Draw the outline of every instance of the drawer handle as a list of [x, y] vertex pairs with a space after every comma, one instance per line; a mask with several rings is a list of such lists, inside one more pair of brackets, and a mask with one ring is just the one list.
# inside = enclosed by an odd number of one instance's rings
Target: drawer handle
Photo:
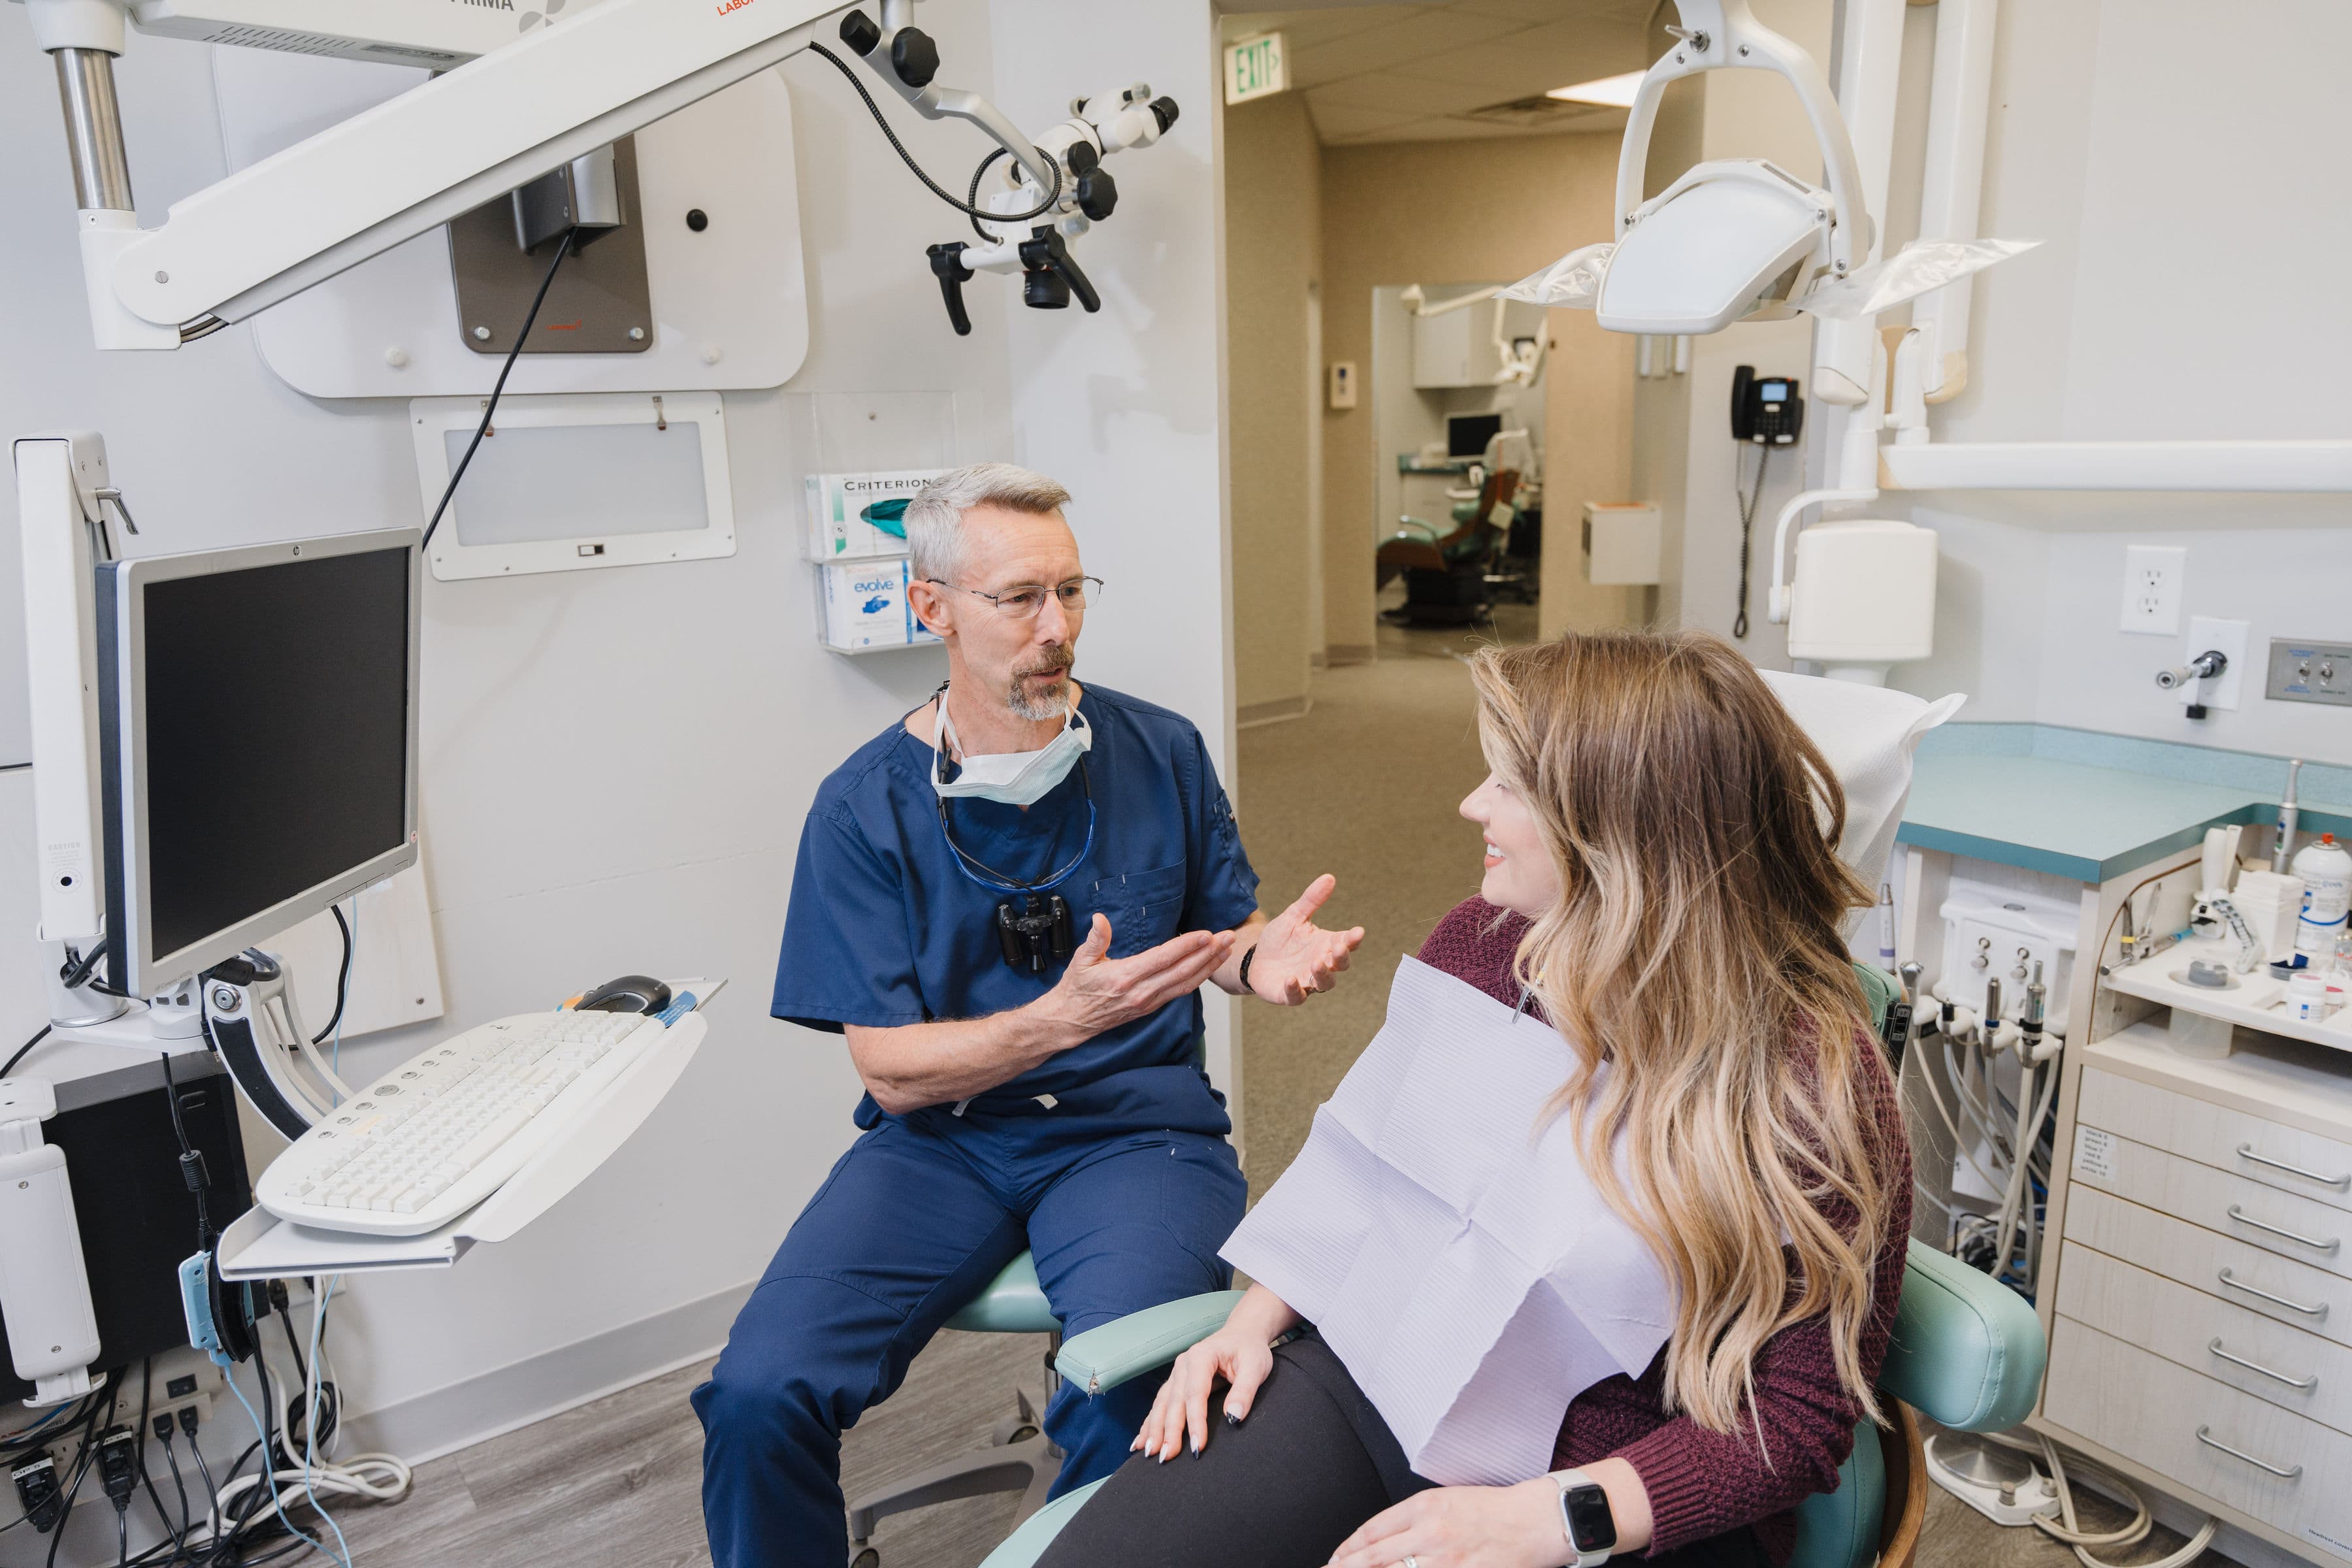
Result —
[[2249, 1142], [2237, 1145], [2236, 1152], [2242, 1158], [2279, 1171], [2338, 1189], [2352, 1188], [2352, 1173], [2333, 1177], [2255, 1153]]
[[2218, 1272], [2219, 1282], [2255, 1297], [2315, 1319], [2326, 1319], [2329, 1303], [2323, 1302], [2315, 1306], [2300, 1303], [2284, 1297], [2275, 1295], [2236, 1279], [2230, 1268], [2224, 1266]]
[[2341, 1247], [2340, 1238], [2323, 1239], [2313, 1237], [2256, 1219], [2245, 1214], [2239, 1205], [2232, 1204], [2227, 1209], [2228, 1217], [2234, 1221], [2324, 1253], [2334, 1253]]
[[2292, 1480], [2299, 1479], [2304, 1468], [2301, 1464], [2287, 1468], [2277, 1467], [2209, 1436], [2210, 1427], [2200, 1426], [2194, 1434], [2199, 1442], [2279, 1478]]
[[2223, 1348], [2223, 1341], [2217, 1336], [2209, 1344], [2209, 1352], [2219, 1358], [2298, 1390], [2308, 1390], [2315, 1387], [2318, 1379], [2315, 1373], [2300, 1378], [2293, 1377], [2234, 1354]]

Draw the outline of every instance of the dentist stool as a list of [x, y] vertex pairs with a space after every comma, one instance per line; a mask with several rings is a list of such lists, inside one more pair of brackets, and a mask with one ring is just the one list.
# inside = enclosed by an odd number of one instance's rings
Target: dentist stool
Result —
[[852, 1568], [877, 1568], [881, 1556], [868, 1542], [879, 1519], [942, 1501], [1006, 1491], [1022, 1492], [1016, 1525], [1039, 1513], [1063, 1462], [1063, 1452], [1043, 1434], [1041, 1413], [1059, 1381], [1055, 1360], [1062, 1346], [1059, 1323], [1051, 1313], [1036, 1274], [1033, 1256], [1025, 1250], [945, 1324], [947, 1328], [981, 1332], [1048, 1334], [1043, 1393], [1033, 1400], [1028, 1389], [1015, 1387], [1015, 1412], [996, 1424], [990, 1447], [965, 1454], [915, 1476], [849, 1502], [849, 1531], [855, 1551]]

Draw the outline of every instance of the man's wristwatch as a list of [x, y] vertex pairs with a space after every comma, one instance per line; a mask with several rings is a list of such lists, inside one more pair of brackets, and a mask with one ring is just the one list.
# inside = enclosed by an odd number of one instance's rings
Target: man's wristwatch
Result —
[[1617, 1542], [1617, 1531], [1606, 1491], [1582, 1470], [1574, 1469], [1549, 1474], [1558, 1489], [1562, 1530], [1572, 1553], [1567, 1568], [1596, 1568], [1608, 1561]]

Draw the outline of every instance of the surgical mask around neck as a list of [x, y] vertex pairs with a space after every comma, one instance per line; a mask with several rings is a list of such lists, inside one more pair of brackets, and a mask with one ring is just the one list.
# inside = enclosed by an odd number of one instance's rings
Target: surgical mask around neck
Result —
[[979, 797], [1024, 807], [1035, 804], [1065, 779], [1092, 744], [1092, 728], [1073, 704], [1066, 712], [1064, 727], [1045, 747], [1033, 752], [961, 756], [958, 774], [951, 782], [943, 778], [952, 751], [959, 750], [944, 689], [940, 695], [934, 760], [930, 775], [934, 790], [940, 798]]

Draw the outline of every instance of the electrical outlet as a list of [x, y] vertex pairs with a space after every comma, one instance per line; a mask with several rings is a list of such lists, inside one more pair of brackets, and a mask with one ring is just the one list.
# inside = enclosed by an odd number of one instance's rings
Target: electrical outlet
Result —
[[2186, 552], [2182, 547], [2128, 546], [2120, 625], [2124, 632], [2175, 636], [2180, 628]]
[[143, 1409], [150, 1421], [157, 1415], [175, 1415], [184, 1406], [195, 1408], [200, 1421], [211, 1421], [215, 1399], [226, 1393], [219, 1370], [189, 1348], [184, 1348], [155, 1358], [148, 1373], [151, 1382], [143, 1400], [137, 1382], [127, 1382], [117, 1393], [109, 1420], [138, 1428]]
[[2187, 681], [2176, 689], [2175, 696], [2184, 706], [2196, 703], [2213, 710], [2236, 710], [2240, 704], [2250, 630], [2249, 622], [2198, 616], [2190, 617], [2184, 663], [2209, 650], [2219, 650], [2228, 660], [2221, 676], [2210, 679]]

